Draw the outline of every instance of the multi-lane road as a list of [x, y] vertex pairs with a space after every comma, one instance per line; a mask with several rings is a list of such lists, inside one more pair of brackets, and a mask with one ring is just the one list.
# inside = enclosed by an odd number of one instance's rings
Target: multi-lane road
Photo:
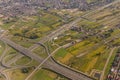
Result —
[[[56, 64], [54, 63], [49, 61], [45, 61], [43, 65], [44, 67], [58, 73], [63, 75], [69, 78], [69, 79], [76, 80], [92, 80], [92, 79], [85, 75], [74, 71], [65, 67], [61, 66], [62, 65]], [[33, 50], [38, 47], [40, 46], [36, 44], [32, 46], [28, 49], [25, 48], [9, 40], [10, 39], [0, 37], [0, 40], [3, 41], [12, 47], [17, 50], [21, 53], [24, 54], [17, 57], [19, 58], [22, 57], [24, 55], [29, 57], [36, 60], [37, 61], [41, 63], [43, 60], [44, 62], [44, 59], [40, 57], [39, 57], [35, 54], [31, 52]], [[70, 24], [66, 24], [54, 31], [50, 34], [43, 38], [42, 39], [40, 42], [40, 43], [44, 43], [49, 40], [59, 35], [67, 30], [68, 30], [75, 24], [82, 19], [82, 17], [88, 16], [87, 15], [91, 13], [88, 13], [86, 14], [81, 17], [79, 17], [79, 18], [74, 21], [69, 23]], [[97, 10], [96, 11], [102, 10], [103, 9], [120, 1], [120, 0], [116, 0], [116, 1], [107, 5], [102, 7], [103, 8], [100, 8]], [[94, 11], [90, 12], [93, 13], [94, 13]], [[14, 58], [13, 60], [15, 61]], [[11, 62], [12, 64], [12, 61]]]
[[[40, 40], [40, 43], [44, 43], [49, 40], [50, 40], [59, 35], [63, 33], [67, 30], [68, 30], [78, 22], [82, 19], [83, 19], [89, 15], [91, 14], [95, 14], [95, 12], [97, 12], [106, 8], [119, 2], [120, 2], [120, 0], [117, 0], [113, 2], [104, 6], [94, 10], [87, 12], [79, 17], [75, 20], [69, 23], [62, 26], [59, 26], [61, 27], [57, 29], [48, 35], [42, 38], [42, 40]], [[29, 50], [34, 49], [37, 47], [39, 47], [39, 45], [35, 44], [29, 48], [31, 49]]]
[[[47, 62], [44, 62], [43, 66], [46, 68], [51, 70], [64, 76], [72, 80], [93, 80], [91, 78], [83, 74], [79, 73], [67, 68], [62, 66], [58, 64], [53, 63], [49, 61], [45, 61]], [[17, 44], [6, 38], [2, 38], [4, 37], [0, 38], [0, 40], [8, 44], [8, 45], [12, 47], [24, 55], [29, 57], [41, 63], [44, 59], [38, 56], [27, 49]]]
[[[89, 14], [93, 14], [94, 13], [95, 15], [95, 12], [99, 11], [105, 8], [115, 4], [119, 2], [120, 2], [120, 0], [117, 0], [109, 4], [99, 8], [96, 10], [91, 11], [89, 12], [85, 12], [87, 13], [78, 18], [74, 21], [64, 25], [54, 31], [48, 35], [44, 37], [38, 42], [43, 43], [44, 43], [53, 38], [61, 34], [67, 30], [68, 30], [79, 21], [84, 17], [88, 16]], [[9, 65], [13, 63], [19, 58], [19, 60], [22, 56], [23, 58], [23, 55], [19, 55], [17, 56], [8, 62], [6, 63]], [[37, 44], [35, 44], [29, 48], [30, 51], [31, 49], [31, 51], [40, 46]]]

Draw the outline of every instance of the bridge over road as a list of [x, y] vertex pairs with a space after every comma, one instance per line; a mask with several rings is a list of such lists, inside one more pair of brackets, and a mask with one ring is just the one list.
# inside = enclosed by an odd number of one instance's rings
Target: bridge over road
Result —
[[[89, 77], [83, 74], [72, 70], [60, 65], [59, 64], [48, 61], [46, 61], [43, 65], [44, 67], [53, 71], [66, 77], [72, 80], [94, 80]], [[33, 53], [29, 50], [28, 49], [21, 46], [6, 38], [1, 37], [0, 40], [6, 43], [10, 46], [17, 50], [18, 51], [22, 54], [31, 58], [41, 63], [44, 59], [40, 57]]]

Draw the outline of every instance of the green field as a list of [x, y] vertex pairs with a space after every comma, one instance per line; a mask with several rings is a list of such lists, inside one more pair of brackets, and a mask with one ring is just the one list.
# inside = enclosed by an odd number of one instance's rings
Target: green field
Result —
[[[46, 41], [48, 42], [42, 43], [49, 49], [50, 53], [50, 54], [60, 47], [60, 49], [52, 56], [57, 62], [65, 65], [88, 75], [89, 76], [93, 77], [94, 73], [98, 72], [100, 73], [100, 75], [103, 70], [107, 60], [110, 55], [111, 49], [120, 46], [120, 35], [119, 37], [120, 29], [118, 25], [120, 25], [119, 15], [120, 17], [119, 3], [117, 3], [117, 4], [99, 11], [95, 11], [85, 16], [81, 17], [84, 13], [88, 11], [83, 12], [78, 9], [64, 9], [56, 10], [58, 9], [52, 10], [43, 10], [39, 9], [35, 15], [27, 15], [29, 16], [24, 15], [13, 17], [6, 17], [0, 18], [0, 28], [9, 31], [5, 34], [6, 36], [5, 37], [22, 46], [26, 48], [29, 48], [41, 40], [45, 40], [41, 38], [43, 38], [52, 33], [59, 28], [65, 24], [71, 24], [70, 22], [75, 20], [80, 17], [80, 19], [78, 22], [73, 25], [69, 25], [71, 26], [71, 28], [59, 35], [54, 37], [53, 39]], [[12, 80], [25, 80], [25, 79], [40, 63], [36, 61], [33, 59], [29, 58], [24, 55], [23, 57], [19, 59], [14, 63], [11, 64], [12, 68], [13, 67], [29, 66], [25, 68], [21, 68], [7, 71], [9, 75]], [[37, 71], [36, 71], [34, 75], [33, 74], [29, 80], [67, 80], [66, 78], [58, 74], [46, 69], [43, 68]], [[0, 55], [7, 49], [8, 49], [2, 61], [6, 63], [13, 59], [20, 54], [23, 55], [17, 51], [16, 50], [0, 41]], [[49, 54], [48, 54], [46, 50], [43, 46], [39, 45], [36, 49], [32, 50], [31, 51], [38, 56], [44, 59], [48, 57]], [[109, 71], [112, 64], [112, 62], [115, 57], [117, 49], [113, 52], [113, 53], [111, 58], [107, 66], [104, 77], [106, 77]], [[88, 3], [96, 2], [98, 0], [87, 0]], [[69, 26], [64, 25], [68, 28]], [[0, 78], [0, 80], [2, 80], [2, 78]], [[91, 9], [89, 12], [92, 11]], [[64, 46], [69, 45], [66, 47]]]
[[5, 44], [4, 43], [0, 41], [0, 56], [2, 54], [5, 49]]
[[58, 75], [50, 71], [43, 69], [38, 71], [32, 76], [33, 77], [29, 80], [58, 80], [56, 79], [63, 80], [68, 80], [66, 79], [65, 78]]

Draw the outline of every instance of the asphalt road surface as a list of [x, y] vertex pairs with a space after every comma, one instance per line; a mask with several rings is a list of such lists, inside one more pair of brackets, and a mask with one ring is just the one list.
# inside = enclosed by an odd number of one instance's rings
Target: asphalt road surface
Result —
[[[53, 63], [49, 61], [47, 61], [42, 65], [46, 67], [45, 68], [49, 69], [64, 76], [72, 80], [92, 80], [92, 79], [85, 75], [74, 71], [62, 66], [58, 64]], [[41, 63], [44, 59], [31, 52], [31, 51], [26, 48], [23, 47], [17, 44], [6, 38], [2, 38], [4, 37], [0, 38], [0, 40], [6, 43], [10, 46], [12, 47], [24, 55], [29, 57]]]

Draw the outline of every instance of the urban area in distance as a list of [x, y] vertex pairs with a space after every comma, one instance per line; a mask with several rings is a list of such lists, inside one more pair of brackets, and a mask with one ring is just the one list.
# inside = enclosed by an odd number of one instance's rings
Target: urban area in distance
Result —
[[0, 0], [0, 80], [120, 80], [120, 0]]

